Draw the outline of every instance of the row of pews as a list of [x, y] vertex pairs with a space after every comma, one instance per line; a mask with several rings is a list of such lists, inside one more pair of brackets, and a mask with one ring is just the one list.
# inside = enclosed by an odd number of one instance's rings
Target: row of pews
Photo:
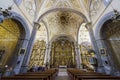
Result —
[[68, 74], [72, 79], [73, 80], [120, 80], [120, 77], [108, 75], [102, 73], [92, 72], [88, 72], [78, 69], [67, 69]]
[[6, 77], [8, 76], [3, 77], [2, 76], [0, 80], [54, 80], [58, 72], [58, 70], [56, 69], [49, 69], [45, 71], [35, 72], [29, 72], [21, 74], [19, 74], [12, 76]]

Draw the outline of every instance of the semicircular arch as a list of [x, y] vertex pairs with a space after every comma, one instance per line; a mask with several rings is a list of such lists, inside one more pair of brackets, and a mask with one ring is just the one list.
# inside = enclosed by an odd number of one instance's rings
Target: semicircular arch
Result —
[[55, 11], [66, 11], [67, 10], [75, 13], [79, 15], [83, 18], [85, 22], [88, 22], [87, 18], [85, 16], [82, 12], [72, 9], [68, 8], [52, 8], [54, 9], [50, 9], [45, 12], [39, 16], [38, 20], [36, 21], [39, 22], [40, 22], [43, 17], [48, 14]]

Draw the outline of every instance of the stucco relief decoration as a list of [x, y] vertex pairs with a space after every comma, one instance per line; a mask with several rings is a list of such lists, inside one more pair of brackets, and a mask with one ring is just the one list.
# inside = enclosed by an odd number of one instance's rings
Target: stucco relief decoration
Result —
[[57, 0], [48, 0], [48, 2], [46, 6], [46, 8], [48, 8], [52, 6], [55, 6], [55, 4]]
[[41, 40], [47, 41], [47, 31], [45, 25], [42, 23], [40, 23], [41, 26], [38, 30], [36, 34], [36, 40], [42, 41]]
[[78, 0], [70, 0], [70, 4], [71, 3], [73, 7], [78, 8], [80, 8], [80, 5]]
[[98, 12], [102, 4], [102, 0], [92, 0], [90, 8], [90, 14], [91, 16], [95, 16]]
[[58, 12], [54, 14], [56, 15], [52, 16], [52, 15], [47, 17], [48, 19], [49, 25], [53, 25], [53, 21], [54, 23], [55, 24], [56, 24], [63, 28], [63, 29], [69, 25], [76, 23], [77, 21], [74, 15], [69, 12]]
[[26, 10], [30, 16], [34, 16], [35, 8], [35, 4], [34, 0], [24, 0], [24, 5]]
[[57, 15], [60, 16], [59, 19], [59, 23], [63, 25], [68, 25], [70, 23], [70, 19], [69, 21], [70, 17], [69, 13], [64, 13], [64, 12], [60, 14]]

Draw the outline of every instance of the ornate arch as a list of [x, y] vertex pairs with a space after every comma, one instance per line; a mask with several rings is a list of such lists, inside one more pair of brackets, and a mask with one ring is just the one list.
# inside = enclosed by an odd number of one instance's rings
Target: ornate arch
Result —
[[94, 32], [95, 36], [95, 38], [96, 40], [101, 39], [101, 28], [102, 28], [104, 23], [108, 20], [112, 18], [114, 16], [114, 12], [112, 12], [114, 11], [110, 12], [106, 14], [102, 17], [98, 23]]
[[25, 19], [19, 14], [15, 12], [9, 12], [9, 15], [5, 16], [2, 15], [4, 14], [0, 15], [0, 22], [4, 21], [4, 19], [9, 19], [10, 18], [14, 19], [18, 21], [22, 24], [22, 26], [25, 30], [26, 36], [25, 34], [25, 39], [29, 39], [30, 37], [30, 30], [28, 25]]
[[48, 14], [54, 11], [67, 11], [65, 10], [71, 11], [81, 16], [83, 17], [81, 18], [83, 18], [85, 22], [89, 22], [88, 21], [84, 14], [76, 10], [68, 8], [52, 8], [54, 9], [50, 9], [45, 12], [42, 14], [41, 15], [38, 19], [37, 22], [40, 22], [43, 17]]
[[[46, 15], [52, 12], [57, 11], [67, 11], [65, 10], [72, 11], [74, 13], [75, 13], [83, 18], [84, 21], [78, 25], [80, 29], [80, 25], [84, 22], [88, 23], [88, 21], [84, 14], [79, 11], [73, 9], [67, 8], [53, 8], [55, 9], [50, 9], [45, 12], [41, 15], [37, 21], [39, 23], [45, 15]], [[78, 42], [78, 34], [79, 30], [77, 32], [76, 39]], [[46, 28], [47, 28], [47, 27], [46, 26]]]
[[52, 43], [53, 41], [63, 36], [63, 37], [67, 37], [65, 38], [69, 39], [69, 41], [71, 41], [75, 43], [75, 41], [73, 37], [69, 35], [61, 34], [62, 35], [57, 35], [52, 38], [50, 42]]
[[12, 12], [13, 17], [10, 18], [12, 18], [19, 21], [22, 25], [22, 27], [24, 27], [26, 35], [25, 34], [25, 39], [28, 39], [29, 41], [30, 35], [30, 30], [28, 25], [25, 19], [20, 15], [15, 12]]

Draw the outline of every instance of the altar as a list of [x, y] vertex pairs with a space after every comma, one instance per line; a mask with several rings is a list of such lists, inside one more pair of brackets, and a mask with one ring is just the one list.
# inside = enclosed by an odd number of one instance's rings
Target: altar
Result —
[[67, 68], [67, 65], [59, 65], [59, 68]]

